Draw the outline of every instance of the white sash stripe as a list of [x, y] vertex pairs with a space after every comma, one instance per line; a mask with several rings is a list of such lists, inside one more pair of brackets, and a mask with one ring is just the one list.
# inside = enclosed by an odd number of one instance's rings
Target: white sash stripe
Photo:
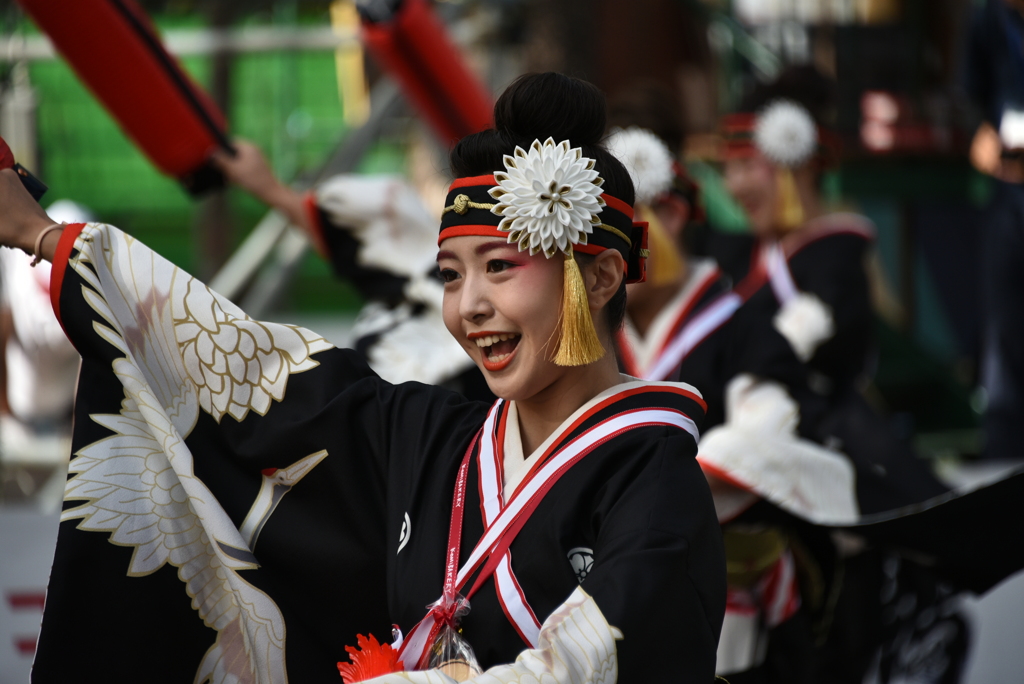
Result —
[[787, 259], [780, 244], [776, 243], [770, 247], [766, 257], [766, 266], [773, 291], [780, 304], [785, 304], [795, 298], [799, 293], [788, 266]]
[[507, 552], [502, 561], [497, 567], [494, 574], [498, 597], [511, 620], [526, 640], [531, 648], [535, 648], [538, 642], [541, 625], [532, 610], [524, 600], [524, 596], [512, 571], [511, 564], [511, 553]]
[[742, 303], [742, 298], [733, 291], [720, 297], [697, 315], [665, 349], [658, 360], [648, 372], [645, 379], [659, 381], [665, 379], [700, 342], [732, 316]]
[[467, 575], [483, 558], [511, 525], [530, 500], [562, 467], [584, 451], [619, 431], [645, 424], [658, 424], [679, 427], [693, 436], [699, 442], [699, 430], [691, 419], [676, 411], [660, 409], [646, 409], [615, 416], [596, 426], [564, 448], [544, 464], [535, 476], [520, 486], [521, 488], [487, 530], [458, 574], [456, 583], [461, 586]]
[[780, 570], [778, 579], [775, 583], [773, 599], [767, 610], [766, 622], [770, 625], [776, 625], [781, 624], [784, 612], [793, 595], [793, 577], [795, 573], [794, 561], [789, 553], [784, 553], [780, 559]]
[[479, 457], [481, 490], [483, 499], [482, 504], [486, 517], [485, 526], [499, 514], [501, 506], [501, 476], [497, 469], [500, 465], [497, 461], [497, 452], [495, 423], [499, 408], [504, 404], [504, 400], [499, 400], [491, 410], [483, 427], [484, 437], [481, 441]]
[[[539, 636], [540, 624], [532, 610], [526, 602], [521, 588], [511, 568], [511, 555], [509, 551], [495, 571], [495, 586], [497, 595], [509, 618], [517, 629], [528, 641], [530, 648], [536, 647]], [[485, 434], [491, 435], [491, 439], [482, 440], [479, 456], [480, 476], [485, 528], [499, 515], [503, 503], [499, 470], [502, 466], [498, 458], [496, 420], [497, 410], [504, 402], [502, 401], [493, 409], [484, 425]]]

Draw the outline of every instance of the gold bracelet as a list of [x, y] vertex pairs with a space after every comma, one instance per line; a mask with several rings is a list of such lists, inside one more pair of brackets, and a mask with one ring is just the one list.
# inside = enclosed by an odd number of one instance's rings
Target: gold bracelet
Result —
[[42, 261], [41, 249], [43, 240], [50, 232], [59, 229], [63, 229], [67, 224], [63, 222], [61, 223], [53, 224], [41, 231], [36, 238], [33, 253], [34, 257], [30, 264], [30, 266], [34, 267]]

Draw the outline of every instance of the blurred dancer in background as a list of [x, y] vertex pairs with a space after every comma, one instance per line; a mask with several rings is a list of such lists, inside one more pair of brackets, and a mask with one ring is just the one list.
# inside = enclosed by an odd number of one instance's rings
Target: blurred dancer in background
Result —
[[[685, 246], [691, 216], [699, 213], [695, 187], [665, 143], [647, 129], [628, 127], [612, 131], [607, 144], [632, 173], [637, 190], [637, 214], [650, 222], [648, 281], [630, 288], [626, 321], [617, 343], [622, 366], [632, 375], [652, 379], [677, 379], [700, 384], [709, 406], [699, 459], [712, 488], [726, 546], [729, 591], [726, 616], [718, 651], [717, 672], [735, 682], [771, 681], [776, 674], [794, 682], [814, 681], [813, 637], [809, 616], [820, 614], [826, 587], [835, 584], [831, 571], [835, 552], [825, 534], [815, 533], [818, 548], [810, 554], [793, 530], [762, 518], [739, 520], [762, 497], [804, 523], [831, 523], [858, 518], [853, 469], [844, 456], [801, 437], [800, 431], [812, 431], [821, 403], [807, 387], [806, 370], [762, 308], [745, 306], [746, 295], [732, 291], [732, 281], [711, 258], [692, 256]], [[667, 131], [674, 116], [657, 123], [654, 103], [631, 117], [619, 107], [617, 122], [624, 125], [637, 120]], [[790, 392], [805, 397], [811, 412], [806, 416]]]
[[995, 191], [982, 237], [982, 301], [983, 320], [980, 380], [988, 395], [985, 416], [985, 454], [989, 459], [1024, 459], [1024, 437], [1019, 429], [1024, 420], [1024, 315], [1024, 195], [1024, 16], [1024, 4], [1018, 0], [989, 0], [974, 10], [968, 41], [964, 74], [966, 88], [977, 109], [979, 123], [971, 149], [971, 160], [974, 166], [994, 179]]
[[776, 310], [776, 327], [813, 371], [817, 390], [831, 397], [852, 386], [863, 375], [871, 343], [872, 317], [870, 296], [864, 262], [874, 237], [874, 227], [861, 215], [825, 212], [819, 189], [821, 173], [832, 163], [837, 152], [826, 123], [832, 118], [834, 85], [810, 67], [796, 67], [783, 72], [775, 82], [755, 89], [742, 105], [740, 112], [723, 119], [725, 179], [727, 188], [745, 210], [753, 233], [746, 241], [733, 239], [726, 250], [713, 250], [720, 262], [739, 281], [743, 278], [768, 279], [773, 287], [764, 293], [762, 305]]
[[[791, 291], [786, 307], [769, 275], [779, 276], [785, 253], [773, 264], [765, 256], [801, 228], [777, 219], [754, 197], [748, 201], [760, 231], [753, 236], [711, 236], [741, 280], [738, 288], [713, 259], [692, 253], [696, 192], [666, 143], [649, 131], [629, 126], [636, 121], [681, 141], [682, 131], [671, 132], [676, 116], [664, 106], [664, 100], [634, 92], [611, 108], [617, 125], [608, 142], [634, 176], [638, 214], [651, 223], [648, 281], [631, 287], [627, 319], [619, 340], [620, 359], [629, 373], [650, 379], [679, 379], [702, 388], [709, 406], [699, 459], [713, 489], [729, 562], [729, 602], [718, 654], [718, 672], [734, 682], [860, 681], [871, 670], [881, 682], [926, 669], [938, 680], [956, 675], [963, 660], [966, 629], [947, 594], [936, 596], [936, 577], [891, 553], [831, 537], [827, 527], [858, 516], [919, 502], [945, 491], [925, 467], [857, 397], [854, 379], [863, 372], [869, 337], [856, 339], [857, 360], [830, 375], [845, 378], [841, 388], [804, 363], [828, 337], [832, 308], [816, 295]], [[811, 262], [806, 279], [834, 304], [862, 303], [843, 325], [864, 334], [872, 318], [863, 265], [868, 232], [843, 230], [866, 222], [848, 215], [808, 222], [805, 245], [821, 240], [834, 265], [844, 266], [832, 281]], [[731, 140], [731, 169], [738, 186], [772, 205], [782, 197], [819, 210], [816, 173], [777, 167], [752, 142]], [[884, 606], [912, 597], [920, 609], [882, 626]], [[946, 618], [926, 624], [918, 619], [920, 612], [941, 604]], [[827, 444], [853, 450], [851, 454], [823, 447]], [[740, 119], [756, 125], [757, 113]], [[808, 94], [794, 87], [794, 98]], [[797, 178], [776, 178], [787, 171]], [[929, 643], [932, 649], [907, 645]]]
[[748, 306], [762, 309], [808, 370], [809, 387], [826, 401], [827, 414], [818, 424], [817, 440], [834, 445], [849, 455], [857, 468], [857, 489], [862, 514], [888, 510], [943, 493], [944, 489], [908, 446], [895, 439], [886, 423], [870, 409], [860, 392], [868, 380], [867, 367], [874, 348], [874, 318], [869, 271], [875, 229], [865, 217], [851, 213], [828, 213], [820, 193], [821, 173], [836, 161], [837, 147], [828, 126], [833, 106], [834, 84], [811, 67], [791, 67], [771, 83], [756, 87], [738, 112], [723, 118], [723, 155], [726, 186], [749, 215], [751, 235], [724, 235], [710, 231], [700, 248], [709, 252], [734, 279], [740, 292], [750, 292]]
[[[874, 317], [869, 276], [874, 228], [862, 215], [829, 212], [823, 204], [820, 188], [822, 173], [835, 161], [838, 151], [827, 124], [832, 119], [834, 85], [810, 67], [794, 67], [783, 72], [774, 82], [755, 88], [738, 112], [723, 120], [725, 179], [727, 187], [748, 214], [752, 236], [711, 236], [707, 246], [739, 281], [738, 291], [751, 293], [746, 305], [763, 311], [808, 369], [808, 384], [821, 401], [804, 400], [801, 407], [824, 404], [824, 413], [815, 426], [816, 440], [843, 451], [854, 464], [860, 514], [880, 513], [940, 495], [946, 490], [909, 446], [896, 438], [885, 421], [870, 408], [862, 396], [873, 346]], [[842, 681], [897, 681], [908, 676], [918, 681], [956, 681], [966, 658], [967, 628], [958, 611], [956, 592], [935, 573], [879, 546], [851, 547], [846, 540], [838, 545], [837, 567], [844, 576], [826, 620], [832, 623], [817, 673]], [[767, 671], [776, 678], [791, 676], [777, 664]], [[905, 607], [897, 618], [897, 603]]]

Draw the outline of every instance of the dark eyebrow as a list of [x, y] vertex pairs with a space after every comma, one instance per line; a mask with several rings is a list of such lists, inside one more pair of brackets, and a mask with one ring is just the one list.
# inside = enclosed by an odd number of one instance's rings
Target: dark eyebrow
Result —
[[[501, 240], [496, 240], [482, 244], [475, 248], [474, 252], [478, 255], [482, 255], [495, 250], [511, 246], [507, 241]], [[453, 252], [446, 250], [440, 250], [437, 255], [436, 260], [440, 261], [444, 259], [449, 259], [458, 260], [457, 255]]]
[[482, 255], [488, 252], [505, 247], [511, 246], [507, 241], [503, 240], [499, 241], [494, 241], [485, 243], [479, 246], [475, 250], [476, 255]]

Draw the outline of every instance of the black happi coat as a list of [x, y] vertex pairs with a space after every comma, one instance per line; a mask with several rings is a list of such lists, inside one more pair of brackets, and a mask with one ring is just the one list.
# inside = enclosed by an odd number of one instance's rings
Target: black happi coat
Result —
[[[788, 267], [799, 291], [815, 295], [829, 307], [835, 327], [835, 333], [817, 348], [807, 363], [810, 370], [827, 380], [824, 388], [828, 394], [836, 395], [851, 387], [864, 372], [873, 340], [874, 318], [871, 307], [869, 286], [865, 266], [866, 253], [871, 243], [859, 232], [836, 232], [826, 233], [802, 246], [788, 258]], [[750, 304], [774, 313], [779, 307], [779, 303], [771, 287], [766, 287], [750, 298]]]
[[[792, 279], [799, 290], [817, 296], [830, 309], [835, 327], [833, 336], [821, 344], [806, 363], [817, 376], [815, 384], [831, 396], [841, 394], [863, 373], [872, 344], [873, 318], [865, 261], [873, 240], [872, 230], [863, 218], [852, 214], [832, 214], [815, 219], [798, 232], [787, 235], [782, 241]], [[772, 288], [758, 288], [768, 275], [758, 266], [767, 243], [750, 235], [724, 234], [706, 230], [700, 241], [699, 249], [716, 259], [740, 290], [750, 293], [750, 306], [763, 308], [772, 316], [779, 308], [779, 302]]]
[[[710, 309], [722, 305], [725, 297], [738, 297], [738, 306], [715, 326], [704, 329], [706, 334], [693, 338], [696, 343], [664, 379], [683, 382], [699, 388], [707, 404], [704, 432], [725, 422], [726, 391], [730, 380], [745, 373], [781, 383], [801, 406], [801, 431], [813, 438], [815, 425], [823, 413], [823, 402], [808, 388], [807, 369], [797, 358], [786, 340], [772, 325], [771, 314], [764, 307], [750, 306], [747, 294], [732, 292], [732, 278], [717, 269], [713, 282], [700, 290], [694, 300], [683, 304], [684, 315], [675, 321], [670, 337], [675, 338], [687, 332], [689, 327]], [[639, 373], [632, 361], [632, 354], [620, 335], [618, 351], [624, 371]]]
[[[489, 408], [443, 389], [414, 383], [393, 386], [379, 379], [352, 351], [335, 349], [307, 330], [249, 320], [241, 311], [115, 228], [94, 224], [67, 228], [55, 259], [53, 290], [60, 320], [83, 357], [74, 433], [75, 454], [33, 676], [34, 682], [65, 682], [87, 671], [110, 681], [188, 681], [246, 658], [237, 631], [271, 624], [278, 662], [293, 682], [337, 682], [336, 664], [359, 632], [386, 640], [393, 622], [408, 632], [440, 595], [456, 470]], [[593, 550], [593, 564], [581, 585], [625, 639], [618, 643], [620, 681], [711, 682], [724, 607], [724, 558], [710, 494], [695, 459], [695, 440], [681, 429], [652, 425], [629, 430], [592, 450], [555, 485], [511, 545], [512, 567], [540, 622], [581, 584], [567, 553], [580, 546]], [[504, 616], [490, 579], [475, 597], [462, 626], [484, 667], [513, 660], [526, 646]], [[649, 385], [609, 403], [560, 438], [562, 442], [624, 409], [661, 407], [701, 420], [700, 399]], [[463, 561], [482, 532], [476, 467], [471, 466], [462, 543]], [[239, 601], [261, 619], [239, 622]]]

